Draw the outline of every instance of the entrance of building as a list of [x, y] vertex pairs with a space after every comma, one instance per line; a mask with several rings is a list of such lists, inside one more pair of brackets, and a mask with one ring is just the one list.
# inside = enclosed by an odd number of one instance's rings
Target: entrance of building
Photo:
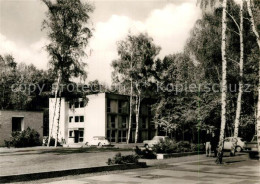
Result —
[[84, 142], [82, 141], [84, 141], [84, 130], [85, 129], [81, 128], [78, 130], [74, 130], [74, 143]]

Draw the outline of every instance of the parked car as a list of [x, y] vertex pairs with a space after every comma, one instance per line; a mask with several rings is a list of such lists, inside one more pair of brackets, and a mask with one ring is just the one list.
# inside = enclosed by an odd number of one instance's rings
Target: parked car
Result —
[[97, 146], [101, 146], [99, 147], [103, 146], [106, 146], [112, 144], [103, 136], [95, 136], [88, 142], [86, 142], [86, 145], [89, 146], [94, 146], [92, 145]]
[[160, 143], [162, 141], [169, 140], [171, 139], [167, 136], [154, 136], [152, 140], [147, 140], [143, 141], [144, 147], [149, 148], [151, 148], [155, 145]]
[[224, 150], [231, 150], [231, 148], [234, 142], [237, 140], [237, 145], [235, 149], [236, 152], [242, 152], [240, 151], [244, 150], [245, 144], [245, 140], [244, 142], [243, 138], [239, 137], [236, 138], [232, 137], [226, 137], [224, 141]]
[[252, 142], [247, 142], [245, 146], [245, 152], [248, 152], [249, 153], [249, 157], [252, 158], [256, 157], [258, 155], [259, 157], [258, 152], [257, 139], [257, 135], [254, 135], [251, 141]]

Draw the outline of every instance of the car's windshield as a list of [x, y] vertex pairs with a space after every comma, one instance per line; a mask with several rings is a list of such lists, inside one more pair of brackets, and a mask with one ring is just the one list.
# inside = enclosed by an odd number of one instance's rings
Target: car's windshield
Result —
[[163, 137], [155, 136], [155, 138], [154, 136], [152, 140], [161, 140], [162, 138]]

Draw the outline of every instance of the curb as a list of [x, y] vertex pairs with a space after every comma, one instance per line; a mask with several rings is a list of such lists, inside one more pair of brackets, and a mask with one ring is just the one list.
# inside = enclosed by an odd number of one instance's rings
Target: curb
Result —
[[72, 175], [77, 175], [81, 174], [92, 173], [108, 171], [123, 170], [132, 169], [143, 168], [147, 167], [146, 163], [144, 162], [140, 162], [136, 164], [112, 165], [110, 166], [93, 167], [89, 168], [87, 168], [72, 169], [66, 170], [52, 171], [36, 173], [25, 174], [15, 175], [4, 176], [0, 176], [0, 183], [6, 183], [22, 181], [38, 180], [39, 179], [52, 178], [65, 176]]
[[203, 152], [191, 152], [175, 153], [168, 154], [162, 153], [158, 153], [156, 154], [157, 160], [167, 159], [167, 158], [182, 157], [192, 155], [198, 155], [205, 154], [205, 152], [201, 151]]

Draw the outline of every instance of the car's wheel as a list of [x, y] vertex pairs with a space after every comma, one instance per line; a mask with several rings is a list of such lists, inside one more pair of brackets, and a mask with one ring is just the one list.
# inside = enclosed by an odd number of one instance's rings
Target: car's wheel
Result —
[[250, 152], [249, 154], [249, 158], [254, 159], [252, 158], [256, 158], [255, 157], [257, 154], [258, 153]]
[[241, 152], [242, 150], [243, 149], [239, 146], [236, 147], [236, 152]]

